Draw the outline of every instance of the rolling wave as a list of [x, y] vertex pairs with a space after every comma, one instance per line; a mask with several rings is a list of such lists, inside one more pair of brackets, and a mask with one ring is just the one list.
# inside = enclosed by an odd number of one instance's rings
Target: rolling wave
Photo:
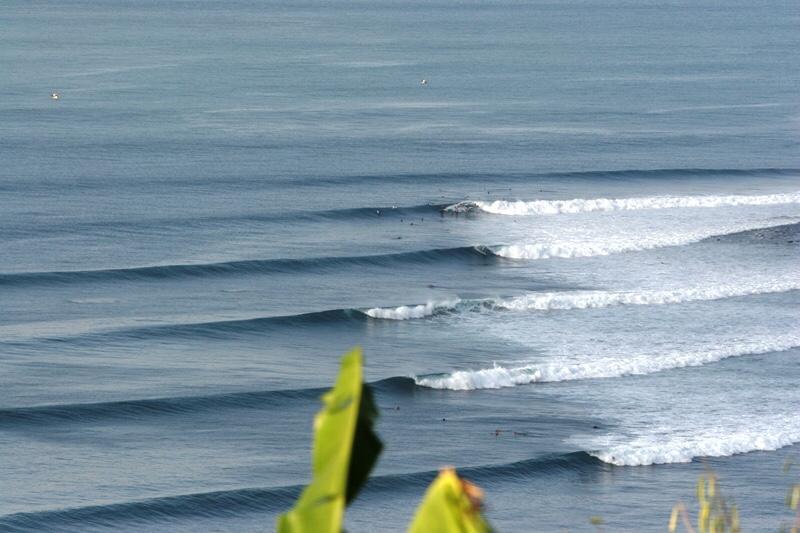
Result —
[[[0, 409], [0, 428], [7, 430], [16, 428], [37, 427], [60, 424], [94, 423], [105, 421], [134, 421], [150, 419], [155, 417], [191, 415], [197, 413], [230, 409], [269, 409], [294, 405], [299, 401], [316, 401], [329, 389], [325, 388], [305, 388], [301, 389], [252, 391], [196, 396], [155, 398], [92, 403], [65, 404], [4, 408]], [[400, 396], [410, 393], [417, 387], [411, 377], [393, 377], [370, 383], [370, 388], [383, 395]]]
[[123, 523], [132, 523], [140, 526], [192, 516], [205, 517], [228, 517], [248, 512], [265, 511], [278, 511], [290, 508], [304, 487], [298, 486], [271, 488], [250, 488], [180, 495], [101, 505], [34, 512], [16, 513], [0, 517], [0, 529], [10, 532], [49, 531], [85, 531], [91, 528], [116, 528]]
[[138, 420], [160, 416], [189, 414], [206, 411], [232, 408], [237, 409], [262, 408], [284, 404], [301, 399], [308, 399], [320, 397], [326, 389], [310, 389], [265, 391], [233, 393], [203, 396], [130, 400], [96, 403], [48, 405], [42, 406], [10, 408], [0, 409], [0, 427], [7, 429], [16, 427], [48, 425], [62, 423], [73, 423], [96, 422], [106, 420]]
[[0, 286], [16, 287], [21, 286], [126, 281], [146, 281], [272, 274], [291, 274], [299, 272], [329, 272], [347, 268], [380, 267], [391, 268], [406, 264], [422, 265], [449, 262], [471, 262], [482, 265], [490, 264], [499, 258], [532, 260], [554, 258], [576, 258], [607, 255], [690, 244], [714, 237], [740, 236], [749, 232], [763, 232], [771, 229], [784, 230], [792, 235], [796, 235], [796, 225], [775, 221], [771, 223], [755, 223], [736, 226], [721, 231], [701, 231], [610, 239], [593, 242], [559, 242], [528, 244], [494, 245], [490, 246], [482, 245], [431, 249], [397, 253], [355, 256], [340, 256], [285, 259], [258, 259], [211, 263], [160, 265], [92, 270], [24, 272], [0, 273]]
[[376, 319], [401, 320], [424, 318], [447, 312], [466, 312], [483, 310], [526, 311], [573, 310], [599, 308], [622, 305], [663, 305], [715, 300], [753, 295], [786, 292], [800, 289], [800, 276], [783, 279], [760, 281], [747, 280], [734, 284], [703, 287], [678, 288], [667, 290], [633, 291], [610, 291], [600, 290], [570, 291], [531, 293], [509, 298], [493, 298], [470, 300], [459, 299], [415, 305], [406, 305], [398, 307], [374, 308], [363, 311], [369, 316]]
[[[170, 496], [102, 505], [33, 512], [17, 513], [0, 517], [0, 528], [6, 531], [83, 529], [90, 527], [114, 527], [120, 524], [133, 522], [142, 526], [188, 516], [215, 517], [227, 517], [250, 512], [277, 512], [290, 508], [304, 486], [294, 485], [271, 488], [247, 488]], [[509, 463], [459, 468], [459, 473], [466, 478], [484, 485], [495, 482], [499, 479], [522, 479], [543, 475], [556, 475], [567, 471], [588, 472], [609, 467], [596, 458], [584, 452], [573, 452]], [[361, 499], [383, 493], [395, 494], [399, 491], [420, 490], [428, 486], [438, 473], [432, 470], [370, 477], [362, 492]]]
[[[303, 488], [302, 484], [267, 488], [254, 487], [176, 495], [73, 508], [16, 513], [0, 517], [0, 527], [5, 531], [51, 530], [78, 531], [90, 528], [116, 528], [125, 523], [145, 527], [193, 516], [206, 518], [239, 516], [254, 512], [278, 513], [291, 507]], [[718, 457], [759, 450], [773, 450], [800, 441], [800, 429], [783, 425], [765, 432], [747, 429], [726, 435], [703, 435], [689, 442], [650, 443], [634, 442], [628, 446], [590, 452], [576, 451], [508, 463], [483, 465], [459, 468], [459, 475], [486, 487], [505, 480], [524, 480], [548, 475], [601, 472], [619, 466], [689, 462], [698, 457]], [[438, 472], [431, 470], [370, 477], [360, 498], [378, 497], [382, 494], [395, 495], [399, 492], [420, 491], [434, 479]]]
[[659, 196], [626, 198], [607, 198], [555, 200], [514, 201], [498, 200], [489, 202], [483, 201], [465, 201], [445, 207], [443, 211], [458, 213], [478, 210], [492, 214], [514, 216], [526, 216], [583, 213], [602, 211], [616, 211], [683, 208], [707, 208], [733, 206], [756, 206], [800, 203], [800, 192], [778, 194], [758, 195]]
[[353, 309], [337, 309], [299, 314], [227, 320], [217, 320], [205, 322], [168, 324], [169, 325], [152, 325], [122, 329], [96, 334], [101, 337], [127, 337], [136, 339], [157, 337], [166, 338], [189, 338], [200, 337], [208, 339], [217, 338], [225, 339], [231, 336], [238, 336], [250, 334], [258, 334], [269, 331], [291, 327], [298, 327], [317, 326], [334, 323], [355, 323], [364, 322], [367, 318], [361, 311]]
[[336, 309], [290, 315], [261, 316], [191, 322], [164, 322], [178, 320], [182, 317], [165, 317], [145, 324], [138, 318], [112, 319], [80, 319], [55, 322], [30, 322], [5, 326], [0, 326], [1, 343], [51, 342], [60, 343], [69, 341], [86, 343], [105, 342], [110, 339], [192, 338], [225, 339], [247, 335], [257, 335], [282, 329], [290, 328], [319, 327], [328, 324], [356, 324], [365, 322], [368, 318], [362, 311], [355, 309]]
[[[80, 187], [98, 190], [106, 189], [123, 190], [130, 188], [139, 189], [150, 186], [168, 190], [223, 185], [230, 190], [262, 190], [266, 188], [317, 187], [321, 185], [370, 184], [385, 182], [419, 184], [443, 183], [451, 184], [459, 181], [469, 183], [478, 182], [482, 184], [491, 176], [484, 172], [440, 173], [386, 173], [377, 174], [335, 175], [324, 176], [320, 175], [273, 177], [268, 182], [259, 174], [232, 177], [223, 175], [196, 177], [171, 176], [168, 181], [162, 176], [142, 176], [135, 180], [110, 180], [105, 177], [81, 176]], [[529, 183], [533, 180], [564, 179], [589, 180], [657, 180], [666, 178], [694, 180], [700, 178], [731, 177], [791, 177], [800, 174], [800, 169], [767, 167], [763, 168], [669, 168], [590, 170], [567, 172], [545, 172], [541, 173], [519, 172], [503, 172], [502, 181]], [[39, 179], [35, 180], [19, 178], [0, 182], [0, 191], [44, 190], [49, 191], [66, 186], [63, 179]]]
[[245, 225], [256, 223], [284, 223], [371, 220], [381, 218], [410, 218], [438, 215], [448, 206], [444, 204], [426, 204], [409, 206], [381, 206], [334, 209], [325, 209], [314, 211], [293, 211], [237, 213], [221, 215], [197, 216], [172, 216], [156, 218], [128, 219], [111, 219], [96, 221], [77, 221], [72, 223], [41, 221], [17, 227], [9, 227], [4, 230], [4, 239], [44, 237], [50, 238], [56, 235], [69, 235], [92, 234], [100, 232], [104, 235], [115, 232], [126, 234], [134, 230], [138, 232], [166, 232], [176, 230], [184, 232], [188, 228], [198, 228]]
[[781, 217], [777, 220], [793, 220], [789, 223], [752, 229], [744, 231], [727, 234], [716, 238], [719, 240], [736, 241], [747, 240], [756, 243], [763, 243], [800, 244], [800, 223], [796, 221], [796, 217]]
[[12, 286], [46, 284], [66, 284], [91, 282], [167, 280], [179, 278], [236, 276], [254, 274], [289, 274], [297, 272], [323, 272], [340, 269], [344, 267], [392, 267], [402, 264], [427, 264], [445, 261], [476, 261], [483, 262], [493, 257], [491, 251], [481, 246], [423, 250], [399, 253], [359, 256], [341, 256], [291, 259], [247, 260], [214, 263], [162, 265], [96, 270], [4, 273], [0, 274], [0, 286]]
[[[28, 340], [62, 342], [70, 339], [88, 343], [115, 338], [139, 340], [157, 338], [191, 338], [224, 339], [246, 335], [257, 335], [287, 328], [301, 328], [348, 324], [356, 326], [370, 320], [412, 320], [453, 313], [508, 311], [514, 312], [589, 309], [628, 305], [663, 305], [715, 300], [754, 295], [787, 292], [800, 289], [800, 277], [789, 277], [782, 279], [755, 281], [747, 279], [734, 284], [645, 291], [621, 291], [587, 290], [531, 293], [513, 297], [463, 300], [457, 298], [440, 301], [430, 301], [424, 304], [362, 309], [336, 309], [297, 314], [185, 323], [133, 325], [124, 325], [103, 329], [101, 321], [84, 321], [80, 324], [86, 331], [80, 331], [80, 326], [70, 321], [62, 324], [39, 326], [32, 334], [25, 323], [21, 327], [25, 334], [14, 333], [21, 326], [5, 326], [0, 329], [7, 339], [15, 337]], [[53, 335], [46, 332], [54, 328], [69, 331], [66, 335]]]
[[460, 390], [493, 389], [543, 382], [551, 382], [622, 377], [630, 375], [639, 375], [692, 366], [699, 366], [720, 361], [727, 358], [778, 352], [800, 347], [800, 336], [791, 334], [761, 339], [744, 341], [734, 345], [689, 352], [676, 351], [656, 356], [641, 355], [625, 356], [614, 358], [593, 359], [582, 362], [569, 361], [508, 367], [496, 364], [490, 368], [475, 370], [464, 370], [442, 375], [415, 376], [415, 381], [418, 385], [435, 389]]

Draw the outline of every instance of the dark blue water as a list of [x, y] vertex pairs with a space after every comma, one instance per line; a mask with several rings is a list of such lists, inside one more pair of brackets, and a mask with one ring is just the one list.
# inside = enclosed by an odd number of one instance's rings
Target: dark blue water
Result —
[[379, 430], [386, 447], [373, 478], [347, 515], [348, 531], [403, 530], [437, 468], [452, 464], [487, 491], [487, 514], [499, 531], [593, 530], [588, 518], [599, 514], [612, 531], [662, 531], [677, 500], [692, 501], [696, 478], [709, 466], [719, 474], [725, 493], [739, 504], [747, 530], [775, 530], [789, 517], [783, 495], [796, 476], [782, 474], [783, 462], [800, 451], [800, 99], [800, 13], [795, 2], [491, 2], [105, 2], [9, 2], [0, 9], [0, 456], [0, 531], [264, 531], [290, 506], [309, 477], [311, 422], [320, 394], [333, 382], [341, 353], [360, 343], [382, 415]]

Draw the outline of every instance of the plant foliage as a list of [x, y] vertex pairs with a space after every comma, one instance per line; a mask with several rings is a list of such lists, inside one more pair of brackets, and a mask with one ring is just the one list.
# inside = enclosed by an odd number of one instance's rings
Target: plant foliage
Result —
[[312, 481], [304, 490], [293, 509], [278, 518], [277, 529], [278, 533], [339, 533], [342, 529], [345, 506], [351, 502], [365, 482], [381, 451], [383, 445], [373, 431], [373, 424], [377, 414], [370, 389], [363, 383], [363, 358], [361, 348], [356, 348], [343, 357], [339, 374], [335, 386], [322, 397], [323, 409], [315, 416], [314, 431]]
[[453, 469], [443, 469], [428, 489], [409, 528], [409, 533], [488, 533], [492, 530], [481, 514], [481, 509], [483, 501], [483, 493], [478, 487], [459, 477]]

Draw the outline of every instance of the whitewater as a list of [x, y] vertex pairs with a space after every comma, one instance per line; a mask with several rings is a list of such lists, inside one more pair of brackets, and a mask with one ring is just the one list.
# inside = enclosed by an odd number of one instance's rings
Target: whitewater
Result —
[[465, 300], [457, 299], [414, 305], [405, 305], [393, 308], [371, 308], [363, 311], [367, 316], [378, 319], [395, 320], [406, 320], [424, 318], [445, 312], [469, 312], [485, 310], [514, 311], [537, 311], [591, 309], [620, 305], [662, 305], [714, 300], [752, 295], [776, 293], [796, 290], [800, 290], [800, 274], [782, 279], [757, 281], [750, 279], [741, 280], [739, 283], [645, 291], [610, 291], [602, 290], [534, 293], [508, 298], [492, 298], [476, 300]]
[[657, 232], [639, 233], [619, 233], [583, 240], [572, 239], [568, 240], [554, 239], [550, 242], [524, 242], [488, 247], [492, 252], [498, 256], [510, 259], [534, 260], [560, 258], [565, 259], [580, 258], [646, 251], [666, 247], [684, 246], [714, 237], [719, 237], [759, 229], [766, 229], [783, 225], [785, 221], [777, 220], [772, 222], [764, 221], [746, 221], [721, 227], [705, 227], [686, 230], [677, 230], [661, 229]]
[[524, 216], [587, 213], [602, 211], [618, 211], [685, 208], [706, 208], [740, 206], [761, 206], [800, 203], [800, 192], [759, 195], [736, 195], [676, 196], [664, 196], [629, 198], [591, 198], [587, 199], [515, 201], [497, 200], [491, 202], [481, 201], [466, 201], [444, 207], [444, 212], [467, 212], [476, 209], [492, 214], [512, 216]]
[[474, 370], [462, 370], [439, 376], [415, 376], [415, 382], [419, 385], [435, 389], [462, 390], [492, 389], [525, 385], [541, 382], [553, 382], [621, 377], [648, 374], [686, 367], [700, 366], [721, 361], [728, 358], [784, 351], [800, 346], [800, 335], [788, 334], [782, 336], [740, 341], [723, 346], [690, 352], [678, 351], [659, 353], [620, 354], [616, 357], [592, 358], [584, 362], [556, 361], [545, 364], [535, 364], [507, 367], [496, 364], [489, 368]]
[[688, 463], [699, 457], [723, 457], [757, 451], [774, 451], [800, 442], [800, 421], [786, 413], [782, 415], [747, 420], [745, 425], [742, 421], [726, 420], [724, 426], [717, 420], [707, 420], [705, 427], [701, 425], [682, 432], [664, 426], [651, 435], [633, 437], [626, 443], [590, 451], [591, 455], [607, 463], [619, 466], [637, 466], [661, 464]]

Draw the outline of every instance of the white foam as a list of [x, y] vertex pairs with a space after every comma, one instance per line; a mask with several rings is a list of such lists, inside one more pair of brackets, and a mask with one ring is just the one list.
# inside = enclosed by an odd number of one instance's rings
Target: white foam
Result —
[[687, 245], [710, 237], [726, 235], [743, 231], [768, 228], [780, 225], [778, 221], [767, 223], [755, 221], [750, 223], [742, 223], [720, 228], [707, 228], [691, 231], [678, 231], [637, 235], [626, 235], [608, 236], [589, 241], [559, 241], [530, 244], [525, 243], [497, 246], [489, 248], [495, 255], [510, 259], [533, 260], [555, 258], [576, 258], [602, 256], [628, 252], [644, 251], [662, 247]]
[[487, 213], [512, 216], [552, 215], [557, 214], [654, 209], [687, 208], [707, 208], [731, 206], [757, 206], [800, 203], [800, 192], [763, 195], [683, 196], [663, 196], [628, 198], [606, 198], [559, 200], [512, 201], [500, 200], [489, 202], [483, 201], [463, 202], [449, 206], [444, 210], [456, 212], [468, 211], [473, 208], [477, 208]]
[[653, 435], [638, 437], [621, 444], [591, 452], [594, 456], [607, 463], [622, 466], [631, 466], [674, 463], [687, 463], [698, 457], [718, 457], [757, 451], [773, 451], [800, 441], [800, 418], [794, 416], [751, 419], [739, 421], [740, 427], [733, 430], [725, 427], [712, 427], [698, 431], [684, 432], [660, 431]]
[[103, 298], [99, 297], [97, 298], [83, 298], [69, 299], [67, 302], [77, 304], [110, 304], [115, 303], [120, 301], [115, 298]]
[[427, 317], [443, 310], [454, 309], [461, 300], [456, 300], [440, 302], [430, 302], [423, 304], [412, 306], [403, 306], [392, 308], [382, 308], [378, 307], [369, 309], [363, 312], [367, 315], [373, 318], [395, 320], [407, 320]]
[[492, 307], [516, 311], [539, 310], [561, 310], [598, 308], [619, 305], [660, 305], [712, 300], [758, 294], [766, 294], [800, 289], [800, 275], [791, 279], [762, 282], [745, 282], [734, 285], [725, 285], [705, 287], [682, 288], [669, 290], [617, 292], [611, 291], [588, 291], [533, 293], [517, 297], [495, 301]]
[[630, 375], [648, 374], [671, 369], [708, 364], [732, 357], [760, 354], [786, 350], [800, 346], [800, 335], [784, 335], [740, 342], [736, 344], [698, 351], [684, 352], [678, 351], [655, 355], [623, 355], [598, 359], [590, 359], [583, 362], [564, 361], [538, 365], [527, 365], [512, 367], [506, 367], [496, 364], [491, 368], [486, 369], [457, 371], [447, 375], [420, 377], [415, 378], [416, 384], [430, 388], [456, 390], [493, 389], [542, 382], [550, 382], [619, 377]]
[[405, 320], [425, 318], [443, 310], [456, 310], [495, 309], [513, 311], [539, 311], [601, 308], [619, 305], [662, 305], [714, 300], [751, 295], [783, 292], [800, 289], [800, 275], [785, 279], [761, 281], [746, 280], [733, 285], [681, 288], [666, 290], [640, 291], [575, 291], [532, 293], [510, 298], [506, 298], [433, 302], [419, 305], [369, 309], [363, 312], [373, 318], [397, 320]]

